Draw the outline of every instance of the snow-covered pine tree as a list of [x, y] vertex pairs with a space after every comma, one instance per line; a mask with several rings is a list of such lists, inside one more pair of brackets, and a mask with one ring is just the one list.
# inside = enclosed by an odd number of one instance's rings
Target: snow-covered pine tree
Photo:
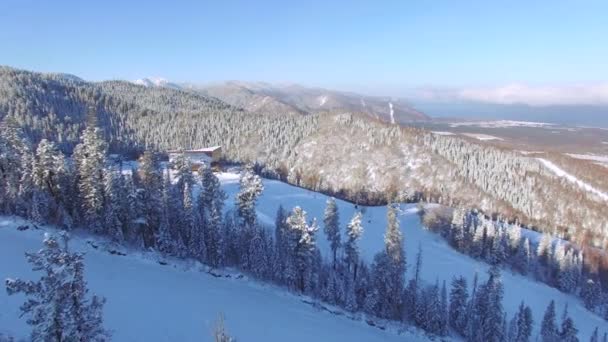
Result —
[[26, 281], [19, 279], [6, 279], [6, 287], [9, 295], [24, 293], [28, 298], [21, 308], [22, 313], [29, 316], [28, 324], [32, 326], [31, 341], [110, 341], [110, 333], [103, 328], [103, 310], [104, 299], [96, 296], [87, 299], [88, 290], [84, 278], [84, 262], [82, 253], [72, 253], [67, 250], [67, 234], [62, 234], [63, 242], [63, 247], [56, 237], [46, 234], [43, 244], [43, 248], [36, 253], [26, 253], [27, 259], [33, 266], [33, 270], [45, 272], [39, 281]]
[[350, 277], [354, 282], [357, 278], [357, 267], [359, 263], [359, 253], [358, 242], [361, 237], [363, 233], [362, 220], [362, 216], [361, 212], [356, 212], [353, 216], [346, 229], [346, 233], [347, 239], [344, 246], [345, 260], [344, 259], [346, 270], [350, 273]]
[[315, 221], [309, 226], [306, 221], [306, 212], [299, 207], [295, 207], [286, 221], [288, 227], [290, 243], [289, 242], [290, 265], [288, 265], [287, 277], [291, 277], [290, 272], [295, 272], [294, 284], [300, 292], [304, 292], [310, 281], [311, 269], [314, 253], [316, 248], [314, 235], [318, 228]]
[[196, 210], [195, 211], [192, 195], [192, 190], [189, 183], [184, 183], [182, 222], [182, 228], [188, 237], [187, 244], [188, 254], [192, 257], [202, 262], [206, 262], [207, 258], [207, 252], [204, 237], [204, 233], [203, 228], [200, 224], [200, 219]]
[[333, 261], [333, 265], [334, 269], [336, 268], [337, 256], [338, 249], [340, 248], [341, 242], [339, 220], [339, 214], [335, 199], [332, 197], [327, 200], [327, 201], [323, 219], [324, 227], [324, 231], [329, 242], [332, 253]]
[[514, 268], [522, 274], [525, 275], [529, 273], [532, 258], [529, 239], [525, 238], [520, 240], [520, 244], [515, 255], [513, 260], [513, 264]]
[[452, 278], [450, 294], [449, 315], [450, 325], [454, 330], [462, 336], [466, 336], [467, 316], [468, 294], [466, 278], [461, 276]]
[[89, 228], [95, 232], [101, 232], [102, 228], [102, 223], [104, 191], [103, 177], [106, 160], [107, 145], [104, 140], [100, 129], [90, 125], [83, 132], [81, 138], [81, 143], [74, 148], [73, 158], [76, 171], [78, 194], [81, 216], [84, 222]]
[[253, 165], [249, 164], [241, 174], [239, 181], [239, 191], [236, 197], [236, 202], [237, 212], [242, 221], [242, 224], [247, 228], [251, 228], [255, 226], [257, 216], [255, 210], [257, 198], [261, 195], [264, 187], [261, 178], [253, 172]]
[[146, 222], [143, 233], [143, 239], [146, 246], [154, 246], [156, 242], [156, 237], [159, 233], [163, 208], [162, 201], [162, 191], [163, 181], [160, 166], [159, 159], [156, 153], [146, 150], [139, 159], [139, 166], [137, 172], [138, 180], [135, 184], [141, 188], [142, 215]]
[[541, 342], [553, 342], [558, 341], [559, 336], [559, 332], [557, 327], [556, 320], [555, 304], [553, 300], [552, 300], [544, 313], [543, 320], [541, 324]]
[[29, 153], [29, 149], [28, 145], [23, 137], [23, 133], [12, 116], [6, 115], [0, 123], [0, 211], [3, 213], [12, 214], [16, 213], [20, 183], [20, 179], [25, 168], [30, 167], [25, 162], [24, 156]]
[[563, 321], [561, 327], [561, 329], [559, 335], [559, 341], [568, 342], [578, 342], [579, 340], [577, 336], [578, 332], [578, 330], [575, 326], [573, 321], [571, 317], [567, 316]]
[[181, 194], [183, 194], [187, 185], [191, 190], [195, 182], [194, 176], [192, 172], [192, 164], [189, 158], [185, 156], [185, 154], [181, 153], [174, 158], [170, 164], [170, 168], [174, 170], [174, 177], [176, 181], [175, 186], [176, 184], [177, 191]]
[[282, 206], [279, 206], [275, 220], [275, 251], [274, 255], [276, 259], [275, 264], [276, 265], [274, 277], [279, 283], [284, 283], [285, 279], [285, 273], [286, 266], [289, 261], [287, 259], [289, 256], [289, 233], [286, 221], [287, 216], [285, 211]]
[[489, 276], [488, 280], [484, 285], [480, 287], [477, 295], [472, 318], [476, 323], [471, 335], [467, 336], [469, 341], [492, 341], [501, 342], [506, 339], [505, 333], [504, 311], [502, 306], [503, 290], [503, 286], [500, 277], [500, 270], [496, 267], [492, 267], [489, 271]]
[[198, 214], [201, 220], [201, 224], [204, 229], [205, 244], [207, 248], [207, 256], [209, 264], [215, 267], [223, 265], [223, 235], [221, 232], [222, 223], [221, 221], [224, 202], [227, 197], [221, 186], [219, 179], [215, 176], [211, 168], [205, 164], [199, 170], [201, 177], [201, 189], [198, 200]]
[[402, 316], [402, 304], [403, 300], [402, 296], [404, 287], [404, 275], [406, 268], [406, 262], [404, 248], [404, 242], [397, 215], [399, 209], [397, 204], [389, 204], [387, 207], [387, 228], [384, 236], [385, 248], [385, 252], [387, 256], [388, 263], [387, 267], [388, 277], [386, 287], [387, 292], [381, 295], [390, 298], [390, 302], [386, 303], [389, 316], [395, 319], [400, 319]]
[[[37, 148], [33, 165], [32, 178], [34, 189], [40, 200], [44, 201], [44, 210], [41, 214], [45, 223], [65, 223], [67, 213], [63, 203], [64, 199], [64, 195], [62, 187], [65, 186], [65, 180], [67, 169], [64, 155], [59, 151], [54, 143], [42, 138]], [[38, 210], [39, 214], [42, 211]]]
[[263, 232], [261, 228], [257, 227], [253, 229], [253, 236], [249, 245], [249, 251], [248, 251], [250, 266], [249, 264], [249, 269], [253, 276], [259, 279], [264, 279], [266, 275], [268, 266], [265, 254], [266, 245], [265, 240], [263, 236]]
[[119, 217], [120, 206], [121, 202], [119, 198], [119, 184], [117, 178], [121, 176], [117, 174], [110, 168], [106, 168], [104, 172], [104, 191], [105, 195], [104, 200], [104, 205], [103, 232], [108, 235], [109, 235], [113, 242], [121, 243], [124, 239], [124, 235], [122, 229], [123, 225]]

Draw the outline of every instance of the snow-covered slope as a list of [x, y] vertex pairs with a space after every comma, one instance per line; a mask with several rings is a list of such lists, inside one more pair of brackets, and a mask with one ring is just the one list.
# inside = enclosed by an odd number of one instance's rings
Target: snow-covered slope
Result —
[[[410, 266], [414, 259], [419, 244], [423, 248], [423, 259], [422, 278], [429, 283], [445, 280], [448, 286], [453, 276], [464, 275], [468, 280], [470, 289], [475, 273], [479, 274], [480, 282], [487, 278], [488, 265], [460, 253], [453, 249], [440, 237], [422, 227], [415, 204], [401, 205], [400, 223], [404, 235], [407, 258]], [[535, 323], [533, 337], [540, 332], [540, 324], [544, 311], [551, 300], [555, 300], [559, 316], [567, 303], [568, 309], [579, 331], [580, 341], [588, 340], [593, 330], [597, 325], [602, 331], [608, 331], [608, 322], [585, 309], [579, 299], [561, 292], [542, 283], [534, 281], [529, 278], [503, 270], [502, 277], [505, 287], [505, 299], [503, 303], [510, 320], [523, 299], [532, 309]], [[308, 214], [309, 219], [315, 217], [321, 221], [327, 196], [311, 191], [291, 186], [275, 180], [264, 180], [265, 189], [258, 203], [258, 215], [261, 221], [272, 224], [279, 204], [288, 210], [297, 205], [301, 206]], [[383, 248], [383, 236], [386, 225], [386, 206], [359, 207], [364, 210], [363, 219], [364, 232], [361, 241], [362, 256], [370, 262], [374, 255]], [[342, 230], [357, 209], [353, 204], [337, 200], [340, 216]], [[222, 178], [224, 188], [230, 196], [228, 203], [233, 203], [234, 195], [238, 189], [238, 177], [224, 174]], [[322, 231], [319, 231], [317, 240], [322, 250], [328, 251], [328, 245]], [[533, 236], [538, 233], [525, 231], [524, 234]]]
[[[125, 256], [111, 255], [92, 248], [81, 239], [75, 240], [72, 247], [87, 251], [86, 262], [88, 280], [93, 291], [107, 297], [106, 315], [107, 327], [114, 329], [115, 341], [209, 341], [213, 322], [220, 311], [226, 315], [228, 329], [242, 341], [308, 341], [312, 340], [325, 341], [343, 340], [358, 341], [412, 341], [424, 339], [421, 335], [408, 332], [403, 335], [370, 327], [366, 323], [327, 313], [302, 302], [300, 297], [289, 294], [272, 286], [260, 285], [252, 281], [219, 278], [191, 269], [185, 269], [183, 262], [177, 267], [160, 265], [153, 259], [136, 254]], [[412, 264], [419, 244], [423, 250], [422, 278], [429, 283], [445, 281], [449, 283], [454, 276], [463, 275], [468, 279], [470, 288], [475, 273], [479, 273], [480, 281], [485, 281], [488, 265], [456, 252], [439, 236], [422, 228], [415, 205], [402, 205], [400, 219], [408, 261]], [[568, 303], [570, 313], [579, 331], [580, 341], [588, 340], [596, 325], [603, 331], [608, 330], [608, 324], [602, 319], [586, 310], [578, 299], [525, 277], [504, 271], [502, 277], [505, 287], [504, 306], [510, 319], [523, 299], [532, 308], [535, 322], [533, 338], [538, 334], [543, 313], [550, 300], [555, 300], [558, 315]], [[265, 189], [258, 203], [258, 214], [260, 222], [272, 225], [279, 204], [289, 210], [298, 204], [308, 212], [308, 218], [321, 219], [327, 197], [321, 194], [295, 187], [273, 180], [264, 180]], [[42, 232], [34, 230], [18, 232], [12, 219], [0, 218], [0, 260], [11, 260], [0, 264], [0, 280], [9, 277], [33, 277], [23, 255], [24, 251], [35, 251], [41, 247]], [[356, 207], [352, 204], [337, 200], [342, 228], [357, 209], [363, 210], [364, 233], [361, 242], [362, 257], [369, 261], [383, 248], [383, 236], [386, 223], [386, 207]], [[23, 320], [18, 318], [18, 307], [23, 297], [7, 297], [5, 290], [0, 292], [0, 332], [9, 331], [23, 335], [27, 328]], [[223, 187], [229, 196], [227, 205], [231, 206], [238, 188], [238, 174], [219, 174]], [[328, 246], [321, 229], [317, 238], [321, 251], [328, 251]]]
[[542, 164], [558, 177], [563, 178], [579, 187], [583, 190], [591, 193], [598, 196], [602, 199], [608, 201], [608, 193], [603, 192], [589, 184], [579, 179], [573, 175], [560, 168], [559, 166], [548, 160], [541, 158], [537, 158]]
[[[425, 341], [421, 334], [405, 332], [400, 334], [393, 329], [381, 330], [366, 323], [323, 311], [303, 302], [301, 297], [286, 293], [282, 290], [243, 279], [216, 278], [193, 267], [187, 269], [185, 263], [161, 265], [154, 260], [138, 253], [131, 253], [126, 256], [114, 255], [92, 248], [84, 238], [76, 237], [71, 240], [71, 249], [86, 251], [86, 276], [92, 291], [107, 298], [105, 309], [105, 326], [113, 331], [113, 341], [123, 342], [150, 341], [210, 341], [214, 323], [219, 313], [225, 314], [228, 331], [240, 341], [362, 341]], [[35, 277], [24, 257], [24, 252], [41, 249], [43, 230], [18, 231], [14, 228], [24, 222], [0, 216], [0, 278], [15, 277], [30, 279]], [[8, 333], [20, 337], [26, 337], [29, 329], [24, 320], [19, 318], [19, 306], [24, 301], [22, 296], [9, 296], [3, 288], [0, 292], [0, 333]]]

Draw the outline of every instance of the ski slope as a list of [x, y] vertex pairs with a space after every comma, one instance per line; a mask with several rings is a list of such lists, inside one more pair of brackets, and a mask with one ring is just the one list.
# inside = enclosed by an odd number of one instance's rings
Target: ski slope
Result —
[[551, 161], [541, 158], [537, 158], [542, 164], [558, 177], [563, 178], [572, 183], [576, 185], [583, 190], [591, 193], [596, 195], [602, 199], [608, 202], [608, 193], [603, 192], [589, 184], [579, 179], [578, 178], [562, 169]]
[[[87, 239], [77, 236], [70, 241], [70, 249], [85, 251], [86, 277], [92, 292], [105, 296], [107, 300], [105, 308], [105, 326], [113, 331], [113, 341], [126, 342], [151, 341], [212, 341], [211, 332], [219, 313], [224, 313], [228, 332], [240, 341], [361, 341], [425, 341], [422, 333], [410, 332], [398, 333], [396, 329], [383, 330], [369, 326], [364, 322], [322, 311], [302, 302], [302, 298], [272, 286], [266, 286], [244, 279], [217, 278], [179, 261], [162, 266], [149, 254], [132, 252], [125, 256], [114, 255], [95, 249], [86, 243]], [[25, 222], [19, 219], [0, 216], [0, 278], [19, 277], [26, 279], [36, 279], [24, 257], [24, 252], [36, 251], [42, 247], [43, 230], [19, 231], [15, 228]], [[0, 291], [0, 333], [26, 338], [30, 330], [24, 319], [19, 318], [19, 306], [25, 301], [22, 295], [8, 296], [3, 287]], [[91, 238], [96, 244], [100, 243], [97, 239]]]

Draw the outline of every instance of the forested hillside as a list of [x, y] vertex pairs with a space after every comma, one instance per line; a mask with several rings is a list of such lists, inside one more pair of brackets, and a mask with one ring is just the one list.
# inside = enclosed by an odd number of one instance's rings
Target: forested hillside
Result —
[[582, 243], [602, 247], [607, 243], [608, 215], [602, 209], [606, 203], [592, 194], [558, 178], [536, 160], [509, 151], [482, 145], [456, 137], [434, 135], [422, 130], [383, 123], [363, 114], [338, 112], [330, 112], [311, 115], [251, 113], [197, 93], [167, 88], [147, 87], [120, 81], [92, 83], [58, 74], [40, 74], [3, 67], [0, 71], [0, 117], [22, 127], [27, 137], [36, 145], [43, 138], [56, 142], [61, 151], [71, 154], [85, 125], [87, 113], [93, 113], [109, 144], [110, 152], [135, 156], [145, 149], [197, 148], [212, 145], [222, 145], [225, 159], [237, 162], [255, 161], [260, 172], [300, 186], [334, 194], [359, 203], [378, 204], [393, 200], [406, 201], [428, 200], [453, 205], [478, 208], [488, 214], [494, 214], [526, 224], [533, 224], [539, 230], [555, 233]]

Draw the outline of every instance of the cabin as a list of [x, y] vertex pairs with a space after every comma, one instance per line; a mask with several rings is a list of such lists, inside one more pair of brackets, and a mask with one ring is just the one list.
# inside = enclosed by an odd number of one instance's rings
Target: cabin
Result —
[[179, 155], [183, 153], [190, 161], [194, 170], [198, 170], [202, 164], [206, 164], [212, 167], [217, 167], [221, 158], [221, 146], [214, 146], [205, 148], [189, 150], [176, 150], [168, 151], [169, 161], [171, 162]]

